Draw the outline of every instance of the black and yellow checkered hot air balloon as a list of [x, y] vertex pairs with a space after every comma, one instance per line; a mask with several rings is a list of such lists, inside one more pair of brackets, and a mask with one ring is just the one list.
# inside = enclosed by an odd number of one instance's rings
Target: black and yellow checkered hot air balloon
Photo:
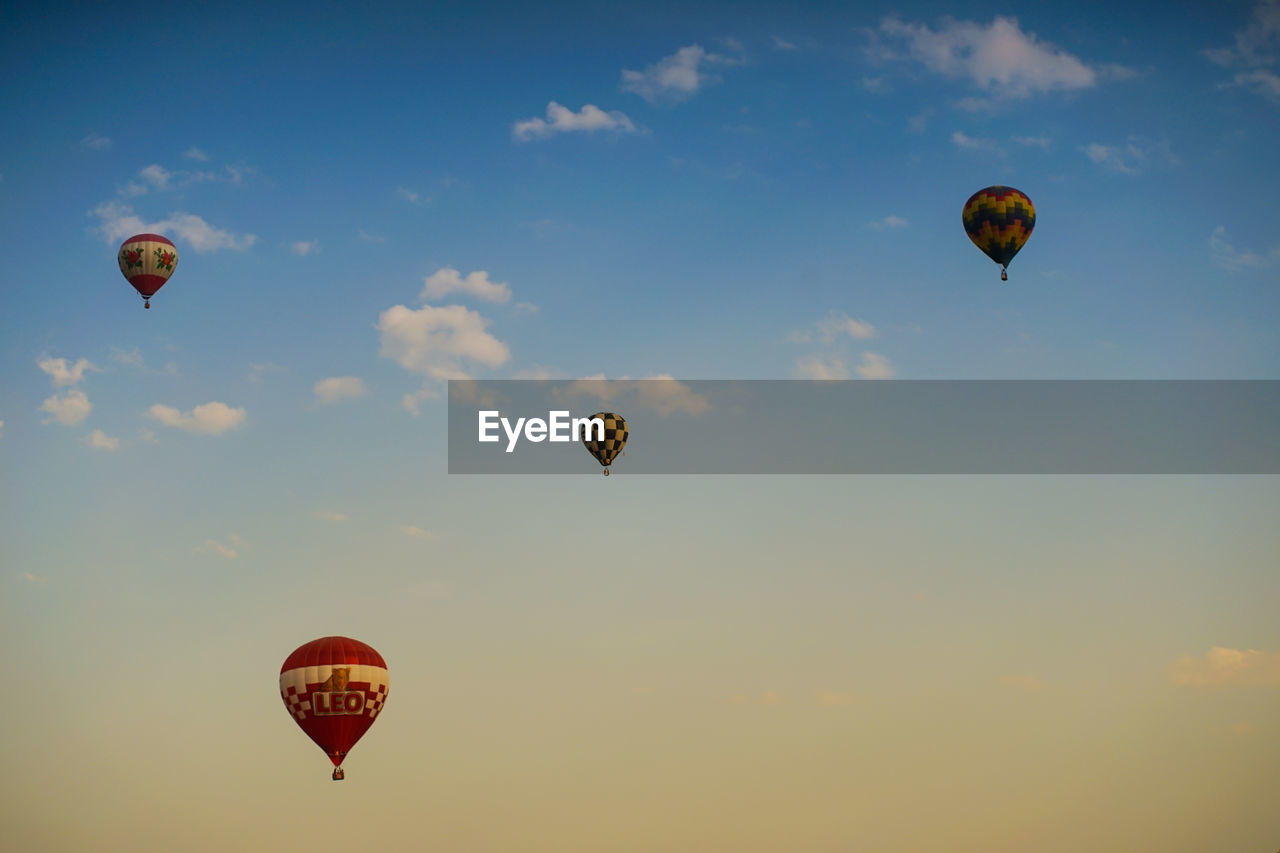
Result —
[[976, 246], [1001, 267], [1001, 279], [1007, 281], [1007, 266], [1027, 241], [1035, 226], [1036, 216], [1034, 205], [1026, 195], [1011, 187], [995, 185], [980, 190], [972, 195], [964, 205], [962, 217], [966, 233]]
[[588, 426], [582, 437], [583, 444], [604, 468], [604, 475], [609, 475], [609, 466], [622, 450], [627, 440], [629, 432], [628, 426], [624, 418], [618, 414], [606, 412], [599, 412], [591, 416], [592, 420], [599, 419], [604, 422], [603, 439], [597, 439], [598, 431], [592, 426]]

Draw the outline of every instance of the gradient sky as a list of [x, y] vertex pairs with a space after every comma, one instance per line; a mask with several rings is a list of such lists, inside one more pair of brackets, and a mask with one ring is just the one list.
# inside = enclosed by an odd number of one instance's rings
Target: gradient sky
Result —
[[[1280, 379], [1280, 4], [920, 4], [581, 4], [231, 5], [201, 10], [45, 4], [8, 12], [0, 37], [0, 224], [11, 239], [0, 306], [0, 639], [4, 639], [0, 811], [6, 844], [22, 850], [250, 850], [366, 846], [457, 851], [1264, 850], [1280, 848], [1279, 482], [1273, 477], [634, 477], [477, 477], [446, 476], [444, 379], [475, 378]], [[298, 644], [334, 633], [377, 647], [391, 670], [388, 709], [352, 753], [342, 785], [279, 701], [278, 666]], [[1037, 204], [1038, 226], [1004, 282], [964, 235], [959, 210], [971, 192], [997, 182], [1018, 187]], [[165, 232], [181, 253], [177, 271], [147, 312], [115, 266], [120, 241], [144, 229]]]

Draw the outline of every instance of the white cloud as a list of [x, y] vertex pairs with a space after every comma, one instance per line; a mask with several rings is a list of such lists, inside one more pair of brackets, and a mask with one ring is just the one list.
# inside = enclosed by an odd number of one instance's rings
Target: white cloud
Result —
[[383, 236], [369, 234], [362, 229], [359, 229], [358, 234], [360, 239], [367, 242], [385, 243], [387, 239]]
[[112, 347], [112, 358], [125, 365], [140, 368], [144, 367], [144, 359], [137, 347], [127, 351]]
[[299, 241], [292, 243], [290, 247], [293, 252], [300, 256], [305, 256], [314, 252], [318, 252], [320, 248], [317, 240]]
[[1209, 238], [1209, 246], [1214, 263], [1221, 268], [1230, 271], [1237, 271], [1248, 268], [1253, 269], [1262, 269], [1280, 260], [1280, 246], [1274, 246], [1265, 255], [1252, 251], [1239, 249], [1225, 240], [1225, 226], [1218, 226]]
[[47, 398], [42, 404], [40, 408], [51, 416], [43, 420], [46, 424], [56, 422], [63, 425], [74, 426], [84, 421], [92, 409], [92, 405], [84, 392], [78, 389], [73, 389], [60, 397], [56, 395]]
[[871, 339], [878, 333], [872, 324], [850, 317], [845, 313], [832, 310], [821, 320], [815, 326], [816, 333], [806, 331], [789, 334], [787, 340], [794, 343], [808, 343], [818, 340], [827, 345], [845, 336], [855, 339]]
[[1156, 141], [1131, 135], [1123, 145], [1106, 145], [1098, 143], [1091, 143], [1079, 149], [1093, 162], [1108, 170], [1125, 174], [1136, 175], [1149, 166], [1175, 166], [1180, 164], [1180, 160], [1171, 151], [1167, 141]]
[[682, 412], [696, 416], [710, 411], [711, 407], [706, 398], [696, 393], [689, 387], [667, 374], [661, 374], [646, 379], [634, 380], [624, 377], [609, 382], [602, 373], [576, 380], [565, 388], [552, 389], [555, 399], [566, 399], [586, 397], [597, 400], [603, 404], [611, 404], [621, 400], [624, 396], [632, 395], [636, 407], [653, 411], [661, 416]]
[[147, 412], [148, 416], [167, 426], [195, 433], [218, 435], [237, 428], [244, 422], [246, 415], [245, 408], [232, 408], [221, 402], [214, 401], [194, 407], [189, 413], [182, 413], [178, 409], [160, 404], [153, 405]]
[[316, 518], [327, 521], [337, 523], [347, 522], [348, 518], [346, 514], [340, 512], [329, 510], [323, 510], [312, 513]]
[[[461, 364], [471, 362], [488, 367], [499, 367], [510, 358], [509, 347], [486, 330], [489, 321], [479, 314], [459, 305], [438, 307], [428, 306], [415, 310], [402, 305], [396, 305], [381, 313], [376, 327], [380, 333], [380, 356], [397, 362], [402, 368], [436, 381], [468, 378]], [[436, 392], [425, 383], [423, 388], [404, 397], [402, 401], [405, 408], [416, 415], [419, 402], [436, 396]]]
[[86, 444], [91, 448], [109, 451], [115, 451], [119, 449], [121, 439], [107, 436], [101, 429], [95, 429], [85, 440]]
[[140, 171], [141, 177], [149, 183], [159, 189], [167, 189], [173, 174], [158, 164], [152, 164]]
[[643, 71], [623, 70], [621, 88], [639, 95], [652, 104], [662, 100], [681, 101], [693, 96], [702, 87], [719, 79], [715, 76], [701, 70], [700, 66], [740, 64], [741, 60], [707, 52], [700, 45], [694, 44], [679, 49], [675, 54], [663, 58]]
[[1205, 49], [1203, 54], [1220, 66], [1240, 69], [1226, 86], [1234, 85], [1246, 88], [1280, 102], [1280, 76], [1268, 69], [1275, 64], [1280, 53], [1280, 3], [1275, 0], [1265, 0], [1254, 7], [1252, 19], [1247, 27], [1235, 34], [1235, 46], [1228, 48]]
[[458, 270], [446, 267], [439, 270], [424, 280], [424, 287], [419, 296], [420, 300], [439, 299], [453, 292], [462, 292], [490, 302], [505, 303], [511, 298], [511, 290], [506, 283], [489, 281], [487, 271], [473, 271], [462, 279]]
[[50, 376], [55, 387], [62, 387], [68, 385], [77, 385], [84, 379], [84, 374], [88, 371], [97, 372], [101, 370], [86, 359], [80, 359], [71, 365], [65, 358], [54, 358], [44, 357], [37, 362], [38, 367]]
[[797, 379], [818, 380], [841, 380], [848, 379], [850, 374], [840, 358], [833, 357], [827, 360], [815, 356], [797, 361], [793, 374]]
[[798, 48], [798, 45], [794, 43], [777, 36], [773, 36], [773, 40], [775, 49], [782, 50], [794, 50]]
[[575, 132], [594, 132], [607, 129], [621, 133], [636, 133], [637, 129], [631, 119], [619, 111], [605, 112], [591, 104], [587, 104], [577, 113], [551, 100], [546, 111], [546, 120], [536, 117], [516, 122], [511, 129], [516, 140], [527, 140], [533, 138], [544, 138], [556, 133]]
[[888, 359], [879, 354], [869, 351], [863, 353], [862, 361], [855, 370], [861, 378], [872, 380], [889, 379], [893, 377], [894, 371]]
[[313, 390], [321, 403], [332, 404], [344, 399], [352, 399], [361, 397], [367, 394], [367, 390], [362, 379], [358, 377], [346, 376], [326, 378], [316, 383]]
[[243, 547], [244, 543], [237, 535], [231, 533], [227, 545], [213, 540], [207, 540], [201, 545], [194, 549], [195, 553], [202, 554], [215, 555], [230, 560], [238, 559], [239, 549]]
[[1094, 67], [1071, 54], [1047, 42], [1040, 41], [1035, 34], [1022, 31], [1016, 18], [998, 16], [988, 25], [944, 17], [936, 30], [926, 25], [909, 24], [891, 16], [883, 20], [879, 29], [892, 45], [880, 45], [879, 58], [898, 58], [894, 47], [903, 47], [910, 58], [922, 64], [929, 70], [947, 77], [967, 79], [994, 97], [1013, 99], [1056, 91], [1080, 90], [1095, 86], [1101, 79], [1125, 76], [1129, 70], [1114, 66]]
[[862, 76], [861, 85], [864, 90], [871, 93], [883, 93], [890, 90], [883, 77], [874, 77]]
[[91, 149], [96, 150], [110, 150], [112, 143], [110, 138], [102, 136], [95, 132], [89, 134], [82, 140], [82, 144]]
[[1022, 145], [1034, 146], [1047, 149], [1051, 146], [1051, 140], [1047, 137], [1034, 137], [1013, 135], [1010, 140]]
[[266, 374], [271, 373], [285, 372], [288, 368], [271, 363], [250, 363], [250, 371], [247, 377], [247, 381], [254, 384], [260, 383]]
[[910, 223], [905, 218], [894, 215], [888, 215], [881, 220], [869, 223], [869, 227], [878, 229], [889, 228], [904, 228]]
[[397, 194], [412, 204], [418, 204], [420, 197], [419, 193], [402, 187], [397, 187]]
[[48, 582], [48, 578], [35, 575], [29, 572], [23, 572], [21, 576], [24, 581], [30, 584], [43, 584]]
[[1268, 652], [1251, 649], [1243, 650], [1215, 647], [1202, 657], [1184, 656], [1175, 661], [1169, 668], [1169, 677], [1172, 683], [1179, 686], [1203, 688], [1221, 687], [1280, 686], [1280, 651]]
[[106, 241], [117, 242], [138, 233], [162, 233], [183, 241], [198, 253], [221, 249], [246, 250], [258, 240], [254, 234], [236, 235], [226, 230], [215, 228], [197, 215], [184, 213], [174, 213], [165, 219], [149, 223], [136, 216], [129, 207], [113, 202], [107, 202], [100, 205], [91, 212], [101, 220], [99, 230]]
[[202, 162], [207, 162], [209, 159], [208, 155], [200, 148], [193, 146], [182, 155], [186, 158]]
[[423, 529], [419, 527], [408, 525], [400, 525], [401, 532], [412, 538], [433, 538], [434, 535], [432, 531]]
[[988, 149], [993, 149], [995, 145], [994, 141], [989, 139], [969, 137], [968, 135], [960, 131], [955, 131], [951, 137], [951, 141], [958, 147], [971, 150]]

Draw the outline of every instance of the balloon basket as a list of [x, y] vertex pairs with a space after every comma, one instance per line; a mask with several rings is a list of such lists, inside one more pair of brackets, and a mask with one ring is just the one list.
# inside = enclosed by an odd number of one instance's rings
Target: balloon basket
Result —
[[334, 768], [332, 775], [332, 781], [340, 781], [345, 779], [345, 771], [341, 768]]
[[610, 472], [608, 468], [607, 468], [603, 470], [603, 475], [605, 476], [609, 476]]

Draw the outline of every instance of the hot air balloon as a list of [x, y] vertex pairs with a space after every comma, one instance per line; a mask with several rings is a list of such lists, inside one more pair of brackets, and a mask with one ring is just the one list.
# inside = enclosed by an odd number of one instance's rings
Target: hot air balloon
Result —
[[1027, 196], [1014, 188], [996, 185], [988, 187], [973, 194], [964, 205], [962, 217], [966, 233], [976, 246], [1001, 267], [1001, 280], [1007, 280], [1007, 266], [1027, 241], [1035, 226], [1036, 214], [1034, 206]]
[[604, 422], [603, 440], [596, 440], [597, 431], [591, 426], [587, 427], [582, 439], [584, 445], [604, 468], [603, 474], [608, 476], [610, 472], [608, 467], [622, 450], [628, 438], [629, 430], [626, 421], [617, 413], [599, 412], [591, 416], [592, 420], [599, 418]]
[[377, 651], [360, 641], [340, 636], [331, 636], [314, 640], [299, 647], [286, 658], [280, 673], [280, 693], [287, 709], [302, 730], [323, 750], [334, 766], [332, 780], [342, 780], [345, 775], [341, 766], [345, 757], [378, 717], [387, 698], [389, 683], [385, 661]]
[[175, 245], [164, 236], [148, 233], [132, 236], [121, 245], [118, 255], [118, 261], [121, 272], [144, 299], [144, 307], [150, 309], [149, 300], [168, 280], [176, 267], [178, 258]]

